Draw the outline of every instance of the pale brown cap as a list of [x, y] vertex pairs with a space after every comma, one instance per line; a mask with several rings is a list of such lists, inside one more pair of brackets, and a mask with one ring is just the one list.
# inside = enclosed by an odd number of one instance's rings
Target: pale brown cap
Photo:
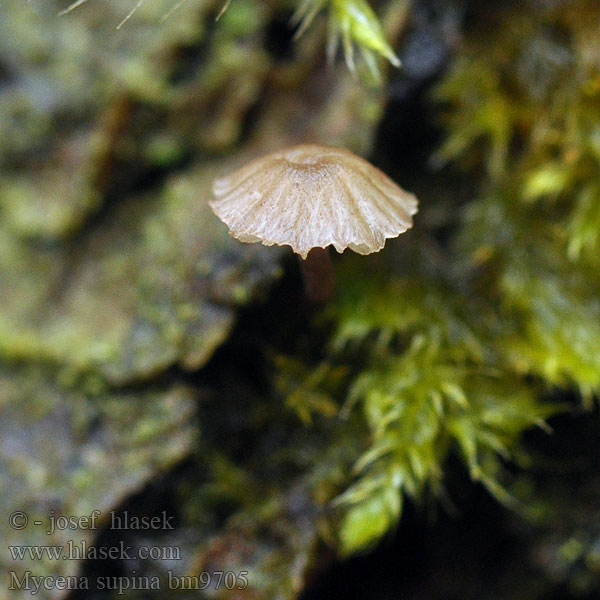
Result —
[[311, 248], [333, 245], [339, 253], [349, 248], [363, 255], [382, 250], [386, 239], [396, 237], [412, 226], [412, 217], [417, 211], [417, 200], [415, 196], [403, 190], [381, 171], [346, 149], [312, 144], [305, 144], [279, 151], [253, 161], [229, 175], [214, 181], [213, 190], [216, 199], [210, 202], [211, 208], [228, 227], [231, 235], [243, 242], [261, 242], [266, 245], [288, 245], [305, 259]]

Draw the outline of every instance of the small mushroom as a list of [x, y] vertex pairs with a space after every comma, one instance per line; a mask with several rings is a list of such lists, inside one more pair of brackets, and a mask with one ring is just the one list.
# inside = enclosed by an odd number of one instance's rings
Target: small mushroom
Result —
[[216, 180], [213, 186], [214, 198], [209, 204], [217, 216], [227, 225], [232, 236], [244, 242], [261, 242], [265, 245], [288, 245], [301, 256], [308, 296], [316, 304], [322, 303], [333, 290], [333, 273], [328, 252], [323, 250], [331, 245], [340, 253], [349, 248], [360, 254], [369, 254], [383, 249], [386, 239], [396, 237], [412, 226], [412, 216], [417, 212], [417, 200], [415, 196], [403, 190], [381, 171], [368, 162], [345, 149], [312, 144], [302, 144], [256, 159], [229, 175]]

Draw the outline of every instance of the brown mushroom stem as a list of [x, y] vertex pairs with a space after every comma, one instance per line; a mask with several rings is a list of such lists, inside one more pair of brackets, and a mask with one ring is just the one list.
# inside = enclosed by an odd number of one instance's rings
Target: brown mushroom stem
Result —
[[306, 259], [300, 259], [304, 279], [306, 296], [310, 303], [316, 307], [325, 305], [333, 295], [335, 288], [335, 276], [332, 262], [327, 248], [323, 248], [315, 247], [309, 251]]

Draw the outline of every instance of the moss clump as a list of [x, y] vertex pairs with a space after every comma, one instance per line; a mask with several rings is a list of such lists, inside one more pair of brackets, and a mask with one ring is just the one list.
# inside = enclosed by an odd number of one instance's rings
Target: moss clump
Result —
[[[355, 258], [344, 259], [338, 302], [329, 311], [335, 330], [327, 358], [333, 365], [349, 365], [348, 383], [333, 396], [360, 407], [370, 439], [354, 469], [355, 480], [336, 501], [341, 511], [339, 547], [345, 554], [372, 545], [392, 527], [401, 513], [403, 495], [421, 499], [425, 493], [443, 494], [443, 473], [451, 452], [462, 458], [472, 478], [483, 483], [493, 495], [527, 513], [527, 507], [516, 500], [504, 461], [521, 459], [520, 440], [524, 432], [567, 407], [543, 399], [552, 386], [577, 390], [588, 407], [600, 388], [599, 221], [597, 186], [600, 164], [598, 150], [598, 68], [591, 40], [596, 40], [600, 14], [597, 3], [582, 1], [544, 7], [533, 3], [479, 15], [445, 78], [434, 93], [447, 135], [436, 156], [438, 164], [451, 161], [479, 190], [460, 207], [454, 207], [444, 224], [451, 233], [440, 254], [427, 230], [389, 250], [394, 265], [375, 260], [367, 278], [356, 276], [363, 268]], [[427, 222], [427, 198], [423, 198], [425, 227]]]

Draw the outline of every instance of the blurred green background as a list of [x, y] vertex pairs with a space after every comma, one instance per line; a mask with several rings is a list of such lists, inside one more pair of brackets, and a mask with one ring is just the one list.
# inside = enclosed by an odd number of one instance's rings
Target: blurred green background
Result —
[[[87, 1], [60, 16], [68, 1], [2, 0], [0, 9], [0, 599], [31, 597], [25, 573], [41, 582], [39, 598], [88, 598], [375, 599], [590, 599], [600, 597], [600, 223], [600, 6], [596, 0], [395, 0], [367, 3], [357, 0], [234, 0], [216, 22], [222, 4], [208, 0]], [[369, 159], [421, 200], [414, 227], [374, 256], [333, 255], [337, 296], [322, 310], [313, 311], [305, 300], [298, 262], [288, 249], [241, 244], [208, 209], [212, 180], [255, 157], [303, 141], [343, 146]], [[130, 556], [63, 558], [22, 548], [131, 547]], [[170, 518], [168, 527], [115, 529], [110, 516]], [[52, 528], [52, 517], [89, 515], [99, 510], [98, 527]], [[168, 583], [181, 576], [198, 576], [201, 589], [183, 591]], [[342, 46], [328, 65], [327, 50], [338, 37]], [[139, 557], [140, 548], [158, 548], [154, 557]]]

